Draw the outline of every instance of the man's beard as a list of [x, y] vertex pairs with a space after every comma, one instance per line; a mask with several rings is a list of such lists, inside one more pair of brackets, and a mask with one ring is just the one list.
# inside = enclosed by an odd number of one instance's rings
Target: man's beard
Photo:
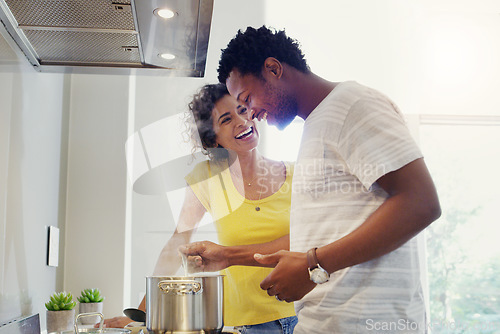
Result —
[[272, 102], [267, 104], [273, 105], [273, 109], [270, 113], [275, 121], [275, 125], [279, 130], [283, 130], [285, 128], [294, 120], [297, 115], [298, 111], [298, 104], [294, 96], [287, 95], [284, 91], [277, 88], [271, 85], [266, 81], [264, 87], [266, 94], [266, 100]]

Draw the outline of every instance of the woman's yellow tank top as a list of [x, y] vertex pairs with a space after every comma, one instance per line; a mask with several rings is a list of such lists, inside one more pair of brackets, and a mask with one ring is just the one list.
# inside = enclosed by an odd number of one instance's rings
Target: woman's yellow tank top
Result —
[[[215, 222], [220, 244], [226, 246], [265, 243], [289, 234], [290, 203], [291, 197], [291, 185], [293, 170], [293, 165], [285, 163], [287, 173], [285, 182], [278, 190], [270, 196], [259, 200], [248, 200], [237, 191], [232, 181], [229, 171], [227, 161], [206, 161], [198, 164], [186, 178], [186, 180], [200, 201], [212, 216]], [[260, 288], [260, 283], [273, 269], [249, 266], [232, 266], [220, 272], [225, 275], [224, 282], [224, 324], [231, 326], [253, 325], [295, 315], [293, 303], [280, 302]], [[255, 210], [258, 205], [259, 211]]]

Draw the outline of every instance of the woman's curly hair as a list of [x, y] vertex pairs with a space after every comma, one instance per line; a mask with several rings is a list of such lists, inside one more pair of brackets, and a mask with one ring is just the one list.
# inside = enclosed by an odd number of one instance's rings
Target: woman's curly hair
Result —
[[280, 31], [274, 31], [264, 26], [257, 29], [248, 26], [245, 32], [239, 30], [237, 34], [228, 44], [226, 48], [222, 52], [218, 69], [218, 78], [219, 82], [225, 84], [230, 73], [233, 69], [237, 69], [242, 75], [248, 74], [252, 74], [260, 78], [262, 77], [261, 73], [264, 62], [268, 57], [273, 57], [281, 62], [289, 65], [304, 73], [311, 72], [297, 41], [287, 36], [284, 30]]
[[205, 154], [214, 159], [219, 159], [227, 157], [227, 151], [221, 146], [216, 143], [216, 134], [213, 128], [213, 123], [212, 112], [217, 102], [225, 96], [229, 94], [225, 85], [220, 84], [208, 84], [200, 88], [198, 92], [193, 96], [192, 100], [188, 105], [189, 110], [186, 114], [187, 133], [193, 144], [193, 152], [199, 149]]

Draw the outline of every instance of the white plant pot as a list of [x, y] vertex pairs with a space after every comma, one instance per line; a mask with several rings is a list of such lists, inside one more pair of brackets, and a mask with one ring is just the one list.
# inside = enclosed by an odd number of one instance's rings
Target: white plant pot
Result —
[[[103, 302], [100, 302], [96, 303], [79, 303], [79, 313], [92, 313], [97, 312], [102, 314], [103, 312]], [[80, 322], [85, 325], [93, 325], [101, 321], [99, 316], [86, 316], [84, 317], [80, 317]]]
[[74, 328], [75, 313], [75, 309], [70, 310], [56, 311], [52, 311], [46, 310], [46, 320], [47, 332], [49, 333], [73, 330]]

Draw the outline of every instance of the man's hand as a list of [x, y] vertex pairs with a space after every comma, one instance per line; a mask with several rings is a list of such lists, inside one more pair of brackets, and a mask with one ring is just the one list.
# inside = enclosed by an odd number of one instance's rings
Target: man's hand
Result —
[[189, 272], [202, 272], [206, 271], [211, 272], [218, 271], [226, 268], [230, 265], [224, 251], [225, 247], [209, 241], [203, 241], [187, 244], [179, 247], [179, 252], [187, 257]]
[[275, 269], [261, 282], [260, 287], [264, 290], [271, 296], [276, 296], [280, 300], [288, 302], [299, 300], [314, 288], [317, 285], [311, 281], [309, 277], [307, 258], [305, 253], [291, 252], [282, 250], [275, 253], [267, 255], [255, 254], [255, 260], [264, 265], [275, 265]]

